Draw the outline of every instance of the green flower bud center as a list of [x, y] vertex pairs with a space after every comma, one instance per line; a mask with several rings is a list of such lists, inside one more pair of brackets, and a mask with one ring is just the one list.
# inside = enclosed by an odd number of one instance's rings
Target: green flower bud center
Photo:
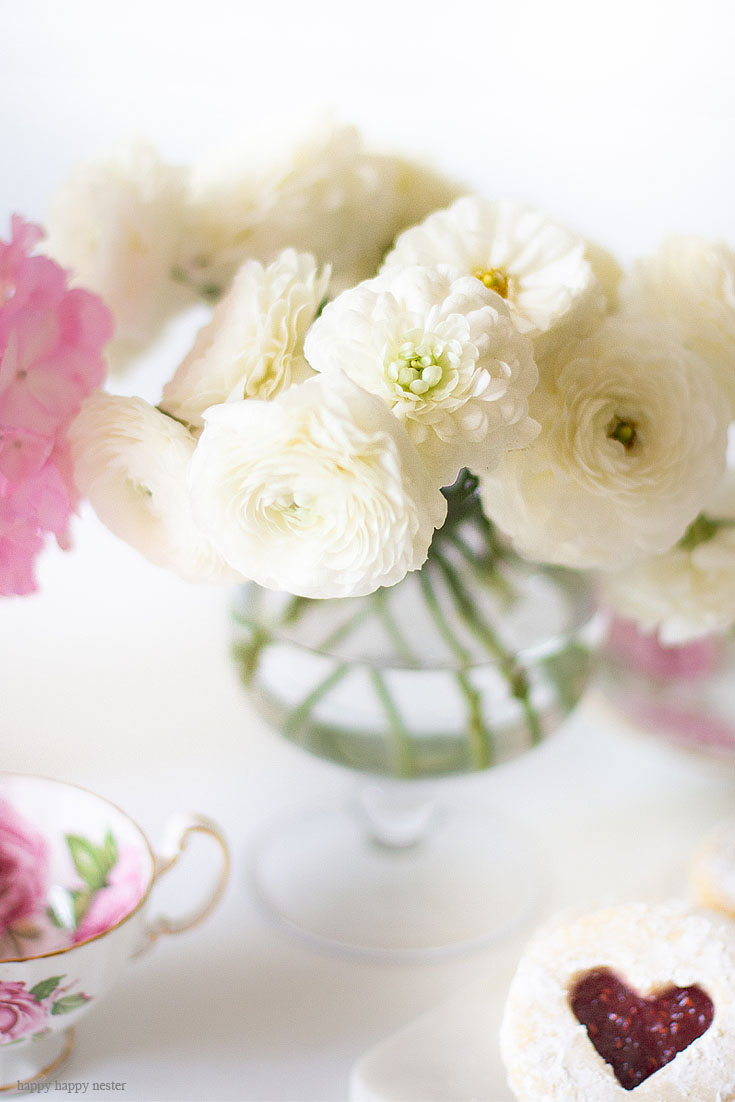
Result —
[[473, 275], [487, 288], [495, 292], [503, 298], [507, 298], [510, 290], [510, 279], [508, 274], [501, 268], [492, 267], [488, 269], [477, 268], [473, 271]]
[[385, 370], [387, 378], [405, 393], [420, 396], [424, 395], [440, 384], [444, 378], [445, 364], [445, 348], [442, 342], [425, 340], [418, 344], [408, 340], [402, 344], [393, 358], [387, 362]]
[[634, 446], [637, 440], [637, 426], [634, 422], [625, 418], [615, 417], [609, 424], [607, 434], [608, 438], [615, 440], [622, 444], [627, 451], [630, 451]]

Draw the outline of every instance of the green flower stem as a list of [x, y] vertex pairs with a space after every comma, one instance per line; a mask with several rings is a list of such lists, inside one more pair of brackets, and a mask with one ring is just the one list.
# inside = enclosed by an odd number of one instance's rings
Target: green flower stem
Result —
[[238, 642], [233, 645], [233, 656], [239, 664], [241, 680], [246, 687], [251, 684], [255, 675], [260, 657], [262, 651], [269, 641], [269, 637], [263, 628], [242, 620], [240, 621], [251, 631], [249, 642]]
[[[493, 737], [484, 722], [480, 705], [479, 694], [472, 686], [465, 670], [458, 670], [456, 674], [457, 684], [467, 703], [468, 711], [468, 732], [470, 739], [470, 758], [474, 768], [479, 769], [487, 767], [493, 756]], [[454, 635], [443, 613], [429, 575], [430, 563], [427, 562], [418, 574], [427, 605], [443, 638], [455, 655], [466, 665], [470, 660], [469, 652], [461, 645]]]
[[492, 628], [477, 614], [475, 606], [467, 593], [455, 568], [437, 548], [432, 551], [432, 559], [436, 562], [455, 601], [458, 613], [466, 626], [499, 660], [499, 666], [507, 681], [513, 697], [518, 700], [523, 709], [530, 735], [532, 744], [538, 743], [542, 738], [541, 724], [537, 713], [530, 700], [530, 688], [524, 671], [518, 666], [515, 656], [505, 648]]
[[467, 702], [468, 708], [468, 731], [471, 763], [475, 769], [481, 769], [488, 768], [492, 763], [494, 755], [494, 740], [484, 721], [481, 704], [481, 695], [472, 685], [465, 671], [458, 671], [456, 675], [458, 684]]
[[400, 777], [409, 777], [415, 775], [416, 767], [413, 743], [391, 694], [380, 671], [374, 668], [369, 671], [376, 691], [385, 711], [393, 737], [393, 749], [395, 753], [394, 766], [396, 775]]
[[470, 653], [455, 637], [442, 610], [432, 584], [429, 574], [429, 562], [427, 561], [419, 572], [418, 575], [427, 605], [433, 617], [437, 627], [442, 637], [457, 658], [464, 664], [470, 664]]
[[584, 675], [591, 664], [592, 659], [590, 647], [583, 644], [576, 640], [571, 640], [563, 650], [543, 660], [542, 666], [565, 713], [571, 711], [576, 704], [580, 694]]
[[463, 557], [475, 570], [481, 580], [493, 586], [503, 601], [510, 605], [518, 597], [513, 587], [497, 568], [496, 558], [492, 553], [478, 554], [455, 529], [448, 535], [448, 540]]
[[344, 662], [336, 666], [327, 677], [311, 690], [304, 700], [291, 711], [284, 725], [284, 733], [289, 737], [293, 738], [307, 720], [312, 709], [317, 702], [335, 685], [345, 676], [349, 669], [349, 663]]
[[302, 596], [292, 596], [288, 602], [280, 618], [280, 622], [283, 626], [294, 623], [298, 620], [304, 611], [313, 604], [312, 599]]
[[361, 602], [356, 612], [319, 642], [315, 644], [313, 649], [327, 651], [347, 636], [373, 613], [371, 602], [360, 598]]
[[382, 623], [398, 654], [400, 654], [404, 661], [412, 665], [416, 665], [418, 661], [418, 656], [412, 648], [401, 631], [396, 620], [389, 609], [389, 591], [385, 589], [379, 589], [372, 596], [376, 612]]

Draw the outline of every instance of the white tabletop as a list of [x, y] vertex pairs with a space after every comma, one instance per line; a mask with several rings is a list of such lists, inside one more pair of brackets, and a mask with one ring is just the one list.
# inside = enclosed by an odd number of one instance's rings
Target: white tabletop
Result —
[[[254, 714], [228, 657], [228, 592], [187, 585], [151, 566], [114, 539], [86, 509], [75, 527], [75, 548], [66, 555], [51, 549], [41, 562], [39, 595], [3, 602], [0, 647], [2, 678], [3, 769], [38, 772], [88, 786], [125, 807], [156, 843], [170, 812], [200, 810], [219, 820], [235, 855], [232, 881], [221, 907], [205, 926], [165, 943], [130, 969], [98, 1009], [80, 1024], [75, 1052], [59, 1081], [125, 1081], [127, 1102], [196, 1099], [345, 1102], [352, 1066], [366, 1050], [479, 979], [498, 1006], [531, 924], [491, 949], [434, 963], [397, 963], [327, 954], [280, 932], [257, 907], [246, 878], [249, 843], [269, 817], [306, 799], [348, 795], [355, 780], [348, 772], [305, 754], [268, 729]], [[551, 883], [535, 920], [559, 908], [623, 899], [658, 899], [685, 893], [687, 860], [703, 833], [734, 808], [733, 773], [698, 760], [614, 721], [593, 694], [562, 731], [538, 750], [494, 772], [446, 782], [448, 802], [494, 807], [521, 821], [546, 850]], [[398, 1102], [398, 1087], [388, 1064], [370, 1084], [375, 1096]], [[169, 894], [174, 907], [187, 890], [182, 878]], [[399, 1089], [411, 1092], [411, 1061]], [[487, 1045], [494, 1046], [494, 1024], [489, 1010]], [[483, 1102], [507, 1102], [504, 1093]]]

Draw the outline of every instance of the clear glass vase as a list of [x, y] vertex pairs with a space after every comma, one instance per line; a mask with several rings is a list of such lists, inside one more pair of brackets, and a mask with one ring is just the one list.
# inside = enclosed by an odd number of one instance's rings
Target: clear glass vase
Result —
[[[479, 820], [448, 812], [430, 779], [494, 768], [539, 744], [558, 727], [578, 701], [587, 682], [595, 651], [594, 601], [587, 580], [578, 573], [526, 564], [502, 545], [481, 510], [473, 477], [465, 475], [449, 492], [449, 519], [436, 535], [424, 567], [395, 586], [361, 598], [316, 601], [244, 585], [236, 597], [234, 654], [244, 683], [256, 707], [281, 734], [305, 750], [367, 776], [351, 808], [319, 809], [270, 828], [261, 840], [255, 860], [255, 887], [263, 902], [288, 925], [328, 943], [384, 953], [422, 953], [481, 943], [505, 930], [531, 906], [540, 882], [530, 842], [518, 828], [486, 813]], [[453, 892], [445, 893], [449, 869]]]

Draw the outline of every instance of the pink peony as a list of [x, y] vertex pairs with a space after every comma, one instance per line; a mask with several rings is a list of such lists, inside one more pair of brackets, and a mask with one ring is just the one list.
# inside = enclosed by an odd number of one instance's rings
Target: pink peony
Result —
[[146, 881], [141, 869], [140, 853], [134, 846], [122, 849], [115, 865], [108, 876], [107, 885], [95, 892], [90, 906], [79, 925], [74, 936], [74, 942], [78, 943], [105, 932], [115, 926], [137, 906], [145, 893]]
[[30, 824], [23, 819], [8, 801], [0, 798], [0, 936], [21, 921], [32, 916], [45, 901], [49, 862], [49, 849], [46, 841]]
[[37, 1002], [29, 992], [25, 990], [25, 983], [0, 981], [0, 1046], [19, 1039], [43, 1027], [48, 1014], [48, 1008], [41, 1002]]
[[83, 399], [104, 381], [103, 347], [112, 335], [112, 318], [100, 299], [83, 289], [68, 289], [66, 272], [46, 256], [29, 255], [44, 233], [14, 215], [10, 243], [0, 242], [0, 595], [31, 593], [35, 588], [32, 566], [47, 533], [53, 533], [62, 546], [67, 546], [67, 523], [77, 501], [67, 443], [67, 431], [80, 409]]

